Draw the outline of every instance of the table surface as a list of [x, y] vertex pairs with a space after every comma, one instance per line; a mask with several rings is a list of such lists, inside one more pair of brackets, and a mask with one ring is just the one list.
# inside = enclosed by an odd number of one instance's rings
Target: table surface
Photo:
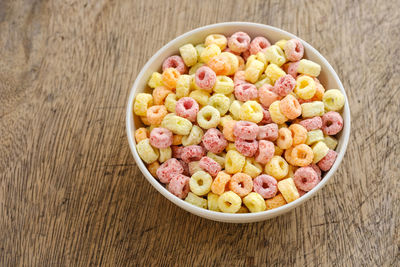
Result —
[[[400, 261], [399, 200], [400, 110], [400, 1], [385, 1], [168, 1], [150, 0], [42, 1], [2, 0], [0, 4], [0, 266], [36, 266], [139, 265], [187, 265], [350, 266], [391, 266]], [[352, 119], [352, 130], [349, 145], [343, 162], [328, 185], [304, 205], [284, 215], [264, 222], [239, 225], [214, 222], [191, 215], [170, 203], [147, 182], [136, 166], [129, 148], [125, 131], [125, 107], [130, 89], [141, 67], [166, 42], [187, 31], [200, 26], [223, 21], [250, 21], [272, 25], [294, 33], [311, 44], [324, 55], [338, 73], [349, 96]]]

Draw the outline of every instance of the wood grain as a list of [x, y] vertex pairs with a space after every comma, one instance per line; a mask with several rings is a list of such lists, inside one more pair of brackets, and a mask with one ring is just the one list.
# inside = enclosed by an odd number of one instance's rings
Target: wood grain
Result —
[[[299, 1], [189, 1], [127, 0], [65, 1], [1, 0], [0, 5], [0, 266], [89, 266], [165, 265], [300, 266], [393, 266], [399, 263], [400, 234], [399, 229], [400, 133], [400, 2], [395, 0], [385, 1]], [[141, 67], [165, 43], [184, 32], [200, 26], [223, 21], [251, 21], [272, 25], [296, 34], [311, 44], [323, 54], [336, 70], [348, 93], [352, 117], [352, 134], [345, 159], [330, 183], [319, 193], [304, 205], [287, 214], [265, 222], [242, 225], [218, 223], [196, 217], [171, 204], [146, 182], [131, 156], [125, 133], [125, 107], [129, 91]]]

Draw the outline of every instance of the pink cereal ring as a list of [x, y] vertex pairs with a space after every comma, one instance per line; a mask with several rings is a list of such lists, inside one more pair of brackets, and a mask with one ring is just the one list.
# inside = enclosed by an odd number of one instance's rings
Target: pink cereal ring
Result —
[[254, 191], [258, 193], [265, 199], [271, 198], [275, 196], [276, 195], [278, 190], [277, 185], [277, 180], [271, 176], [264, 174], [257, 176], [253, 181], [254, 187]]
[[257, 136], [257, 139], [260, 140], [267, 140], [272, 142], [278, 139], [278, 125], [274, 123], [271, 123], [263, 126], [259, 126], [259, 132]]
[[248, 50], [244, 51], [241, 55], [243, 58], [243, 59], [247, 61], [247, 60], [250, 55], [250, 51]]
[[192, 161], [197, 161], [201, 159], [204, 155], [204, 150], [201, 146], [197, 145], [191, 145], [183, 148], [182, 155], [182, 160], [187, 163], [191, 162]]
[[260, 124], [266, 124], [271, 123], [273, 122], [270, 114], [269, 110], [262, 106], [263, 115], [263, 119], [260, 122]]
[[211, 92], [211, 91], [213, 87], [216, 82], [216, 74], [212, 69], [207, 66], [202, 66], [196, 71], [195, 76], [195, 82], [198, 87], [204, 90]]
[[173, 158], [172, 158], [160, 165], [156, 172], [157, 176], [162, 183], [169, 183], [174, 173], [175, 174], [182, 174], [184, 170], [181, 164], [177, 159]]
[[233, 129], [233, 133], [236, 137], [247, 140], [252, 140], [256, 139], [257, 136], [259, 131], [259, 126], [256, 124], [252, 122], [244, 121], [240, 121], [236, 122]]
[[228, 47], [226, 48], [221, 52], [227, 52], [231, 53], [235, 55], [239, 55], [238, 56], [241, 54], [233, 51]]
[[183, 97], [176, 102], [175, 113], [179, 116], [187, 119], [191, 121], [191, 122], [195, 122], [197, 117], [197, 114], [199, 110], [199, 106], [198, 104], [193, 98], [189, 97]]
[[304, 191], [309, 191], [317, 185], [320, 181], [316, 172], [313, 168], [309, 167], [302, 167], [298, 169], [297, 169], [294, 175], [293, 179], [296, 186], [298, 188]]
[[204, 134], [202, 138], [202, 142], [206, 150], [210, 151], [213, 153], [220, 153], [225, 149], [228, 144], [227, 140], [225, 138], [221, 132], [217, 129], [215, 128], [211, 128]]
[[273, 143], [269, 141], [265, 140], [260, 140], [259, 143], [259, 148], [255, 156], [255, 161], [261, 163], [261, 164], [265, 164], [269, 162], [274, 155], [275, 151], [275, 148]]
[[171, 179], [168, 185], [167, 186], [167, 190], [179, 198], [183, 199], [186, 197], [190, 190], [189, 183], [190, 178], [189, 177], [182, 174], [173, 174]]
[[300, 189], [298, 189], [298, 190], [300, 197], [306, 194], [307, 192]]
[[299, 124], [303, 126], [308, 131], [317, 130], [315, 129], [320, 129], [322, 126], [322, 121], [321, 117], [317, 116], [312, 118], [311, 118], [300, 121]]
[[238, 152], [247, 157], [251, 157], [254, 156], [258, 149], [258, 142], [255, 140], [247, 140], [239, 138], [236, 138], [235, 142], [235, 146]]
[[321, 170], [318, 166], [317, 164], [311, 164], [308, 166], [314, 169], [314, 172], [315, 170], [317, 174], [319, 179], [323, 178], [322, 177], [322, 173]]
[[269, 108], [270, 105], [274, 102], [281, 99], [281, 98], [279, 95], [272, 91], [273, 86], [267, 83], [265, 84], [259, 88], [258, 93], [260, 102], [264, 107]]
[[229, 186], [230, 190], [231, 190], [241, 197], [243, 197], [247, 195], [252, 191], [253, 187], [253, 183], [252, 178], [248, 175], [244, 173], [237, 173], [232, 176], [230, 181], [229, 182]]
[[181, 159], [182, 154], [183, 150], [184, 147], [182, 146], [171, 146], [172, 152], [172, 157], [174, 158]]
[[334, 163], [337, 157], [337, 152], [336, 152], [333, 150], [329, 150], [329, 151], [325, 157], [321, 159], [318, 163], [318, 167], [323, 171], [327, 171], [330, 170]]
[[241, 53], [246, 51], [247, 50], [248, 50], [250, 44], [250, 40], [251, 40], [248, 34], [243, 32], [235, 32], [228, 40], [228, 47], [233, 51], [237, 53]]
[[290, 75], [295, 79], [296, 79], [298, 74], [297, 69], [298, 69], [299, 61], [295, 61], [297, 62], [292, 62], [284, 64], [283, 67], [284, 71], [288, 74]]
[[277, 94], [281, 96], [285, 96], [292, 92], [296, 85], [296, 81], [291, 75], [287, 74], [278, 79], [271, 90]]
[[298, 61], [303, 57], [304, 53], [304, 48], [302, 43], [297, 39], [291, 39], [285, 43], [284, 50], [286, 56], [289, 61]]
[[205, 156], [201, 158], [201, 159], [199, 162], [199, 167], [203, 169], [204, 171], [208, 172], [211, 176], [215, 177], [221, 170], [222, 169], [220, 165], [214, 160], [209, 157]]
[[189, 171], [189, 167], [188, 163], [184, 162], [183, 160], [179, 160], [179, 161], [183, 168], [183, 174], [188, 176], [190, 175]]
[[165, 128], [159, 127], [160, 128], [155, 128], [151, 131], [150, 136], [150, 143], [153, 147], [160, 148], [166, 148], [172, 145], [173, 135], [171, 131]]
[[322, 117], [322, 131], [327, 135], [335, 135], [341, 131], [343, 127], [343, 120], [341, 116], [338, 112], [332, 111], [325, 113]]
[[265, 53], [266, 49], [271, 45], [270, 42], [264, 37], [260, 36], [255, 38], [251, 41], [249, 48], [249, 51], [251, 55], [258, 54], [256, 53], [261, 52]]
[[255, 100], [258, 96], [258, 91], [255, 85], [245, 82], [246, 83], [241, 83], [234, 87], [234, 94], [236, 98], [237, 99], [241, 101]]
[[164, 60], [163, 64], [162, 65], [162, 69], [163, 71], [168, 68], [174, 68], [181, 74], [183, 74], [187, 72], [187, 68], [183, 60], [180, 56], [174, 55], [176, 56], [171, 56]]
[[245, 78], [245, 72], [243, 71], [237, 71], [234, 75], [234, 85], [235, 87], [240, 84], [245, 83], [246, 83]]

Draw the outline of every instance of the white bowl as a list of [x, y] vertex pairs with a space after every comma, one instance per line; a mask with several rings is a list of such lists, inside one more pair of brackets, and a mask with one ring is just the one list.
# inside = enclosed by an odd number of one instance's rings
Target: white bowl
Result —
[[126, 113], [126, 127], [129, 144], [134, 158], [138, 166], [151, 185], [170, 201], [187, 211], [199, 216], [216, 221], [235, 223], [245, 223], [261, 221], [272, 218], [287, 212], [300, 205], [313, 196], [329, 181], [337, 169], [344, 156], [348, 143], [350, 132], [350, 114], [349, 105], [345, 91], [342, 84], [334, 70], [328, 62], [319, 52], [306, 42], [302, 40], [305, 50], [304, 58], [309, 59], [321, 65], [322, 69], [320, 76], [318, 77], [325, 88], [329, 89], [334, 88], [341, 90], [345, 97], [346, 101], [342, 114], [344, 121], [344, 127], [338, 138], [338, 146], [336, 149], [338, 156], [335, 163], [319, 184], [305, 195], [294, 201], [281, 207], [271, 210], [256, 213], [238, 214], [230, 214], [212, 211], [200, 208], [182, 200], [172, 194], [150, 174], [145, 165], [138, 155], [135, 145], [134, 130], [141, 126], [140, 119], [133, 115], [132, 109], [135, 96], [139, 93], [145, 91], [147, 82], [151, 74], [155, 71], [160, 71], [162, 63], [168, 56], [179, 54], [178, 48], [187, 43], [191, 43], [195, 44], [202, 43], [207, 35], [217, 33], [223, 34], [228, 36], [235, 32], [240, 31], [248, 33], [252, 39], [257, 36], [264, 36], [272, 43], [282, 39], [300, 38], [292, 34], [274, 27], [261, 24], [245, 22], [225, 22], [206, 26], [198, 28], [181, 35], [168, 43], [152, 56], [139, 73], [133, 86], [130, 92]]

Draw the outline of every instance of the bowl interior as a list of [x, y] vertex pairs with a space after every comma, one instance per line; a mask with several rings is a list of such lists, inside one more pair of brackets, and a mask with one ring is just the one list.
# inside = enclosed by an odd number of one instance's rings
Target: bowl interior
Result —
[[[350, 133], [350, 114], [347, 97], [343, 87], [337, 75], [325, 58], [316, 50], [307, 43], [294, 35], [273, 27], [261, 24], [242, 22], [230, 22], [210, 25], [193, 30], [182, 35], [171, 41], [159, 50], [145, 65], [138, 75], [134, 84], [131, 90], [128, 102], [126, 116], [126, 123], [128, 139], [131, 150], [137, 164], [148, 181], [163, 195], [171, 201], [182, 208], [192, 213], [202, 217], [218, 221], [243, 223], [248, 222], [260, 221], [277, 216], [290, 210], [307, 200], [326, 184], [339, 165], [345, 153]], [[154, 71], [160, 71], [162, 63], [168, 56], [179, 54], [179, 47], [185, 44], [190, 43], [196, 44], [202, 43], [207, 35], [215, 33], [219, 33], [228, 36], [238, 31], [242, 31], [248, 33], [252, 39], [258, 36], [264, 36], [272, 43], [284, 39], [296, 38], [301, 40], [305, 49], [305, 53], [304, 57], [321, 65], [322, 69], [319, 79], [326, 89], [338, 89], [342, 91], [346, 98], [345, 107], [341, 113], [344, 119], [344, 127], [342, 131], [338, 136], [338, 146], [336, 150], [338, 153], [338, 157], [334, 165], [319, 184], [309, 192], [297, 200], [276, 209], [257, 213], [243, 214], [229, 214], [211, 211], [199, 208], [188, 203], [174, 196], [150, 174], [146, 167], [136, 152], [134, 135], [134, 131], [138, 128], [142, 126], [140, 119], [132, 113], [132, 109], [135, 96], [141, 92], [151, 92], [147, 85], [148, 79]]]

